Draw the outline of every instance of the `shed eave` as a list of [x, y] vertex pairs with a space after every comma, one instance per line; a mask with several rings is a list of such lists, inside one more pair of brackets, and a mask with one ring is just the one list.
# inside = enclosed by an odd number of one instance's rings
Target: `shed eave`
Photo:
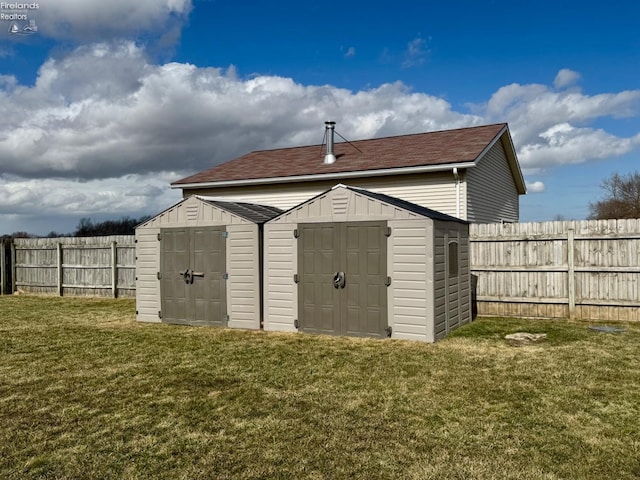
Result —
[[453, 163], [423, 166], [354, 171], [324, 174], [315, 174], [281, 177], [272, 177], [255, 179], [201, 182], [180, 184], [176, 183], [169, 185], [173, 189], [196, 189], [214, 187], [242, 186], [272, 184], [302, 182], [311, 181], [334, 180], [362, 177], [409, 174], [448, 171], [454, 168], [462, 169], [476, 167], [475, 161]]

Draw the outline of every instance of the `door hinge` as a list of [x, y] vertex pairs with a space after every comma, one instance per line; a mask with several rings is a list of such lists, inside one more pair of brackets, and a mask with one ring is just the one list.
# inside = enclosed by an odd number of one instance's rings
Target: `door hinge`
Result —
[[161, 241], [162, 237], [162, 235], [163, 234], [159, 233], [157, 235], [157, 240], [160, 241]]
[[226, 314], [222, 316], [222, 319], [225, 325], [228, 325], [230, 318], [228, 314]]
[[294, 274], [293, 276], [293, 280], [295, 284], [299, 283], [299, 276], [298, 274]]
[[385, 331], [388, 338], [391, 338], [392, 334], [392, 328], [393, 327], [389, 326], [385, 328]]
[[229, 279], [229, 275], [228, 273], [224, 273], [223, 272], [222, 277], [224, 280], [228, 280]]
[[222, 239], [223, 238], [228, 238], [229, 234], [229, 232], [228, 231], [225, 231], [221, 232]]
[[392, 281], [391, 282], [391, 277], [389, 276], [387, 276], [385, 282], [385, 284], [387, 287], [390, 286]]
[[299, 321], [300, 320], [296, 319], [294, 321], [294, 327], [297, 329], [299, 329], [300, 325], [299, 326]]
[[386, 237], [390, 237], [392, 233], [392, 231], [391, 227], [387, 227], [385, 231], [385, 235]]
[[161, 272], [157, 272], [157, 279], [160, 280], [162, 279], [162, 275]]
[[158, 316], [161, 320], [162, 318], [162, 312], [160, 309], [158, 312]]
[[299, 230], [298, 229], [294, 229], [293, 234], [294, 238], [299, 238], [300, 234]]

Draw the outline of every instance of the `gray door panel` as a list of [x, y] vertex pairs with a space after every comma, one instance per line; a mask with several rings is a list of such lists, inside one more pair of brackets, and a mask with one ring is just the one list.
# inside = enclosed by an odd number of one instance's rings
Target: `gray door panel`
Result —
[[299, 263], [302, 267], [302, 272], [300, 284], [301, 290], [299, 297], [299, 311], [304, 319], [304, 328], [305, 332], [330, 334], [334, 333], [338, 325], [339, 309], [337, 291], [333, 288], [332, 281], [337, 263], [336, 255], [338, 250], [334, 225], [324, 225], [317, 226], [301, 226], [301, 247], [299, 247]]
[[185, 323], [188, 316], [187, 286], [179, 273], [187, 267], [189, 260], [189, 243], [187, 233], [185, 229], [162, 230], [161, 251], [161, 308], [163, 321], [170, 323]]
[[345, 335], [386, 336], [387, 318], [386, 255], [387, 237], [385, 236], [386, 224], [379, 222], [364, 222], [345, 226], [346, 238], [346, 265], [347, 285], [345, 289], [346, 295], [346, 321], [342, 323], [346, 328]]
[[[222, 235], [225, 227], [193, 227], [181, 229], [163, 229], [161, 233], [162, 270], [161, 291], [161, 302], [164, 322], [194, 325], [225, 325], [224, 318], [226, 312], [226, 280], [222, 279], [225, 272], [225, 240]], [[186, 270], [192, 271], [192, 277], [187, 282], [182, 274]]]
[[[305, 332], [359, 336], [386, 337], [387, 318], [386, 265], [386, 222], [357, 222], [353, 223], [301, 224], [298, 229], [300, 233], [298, 253], [300, 275], [299, 290], [299, 315], [300, 329]], [[345, 288], [334, 288], [333, 277], [338, 272], [345, 272]]]

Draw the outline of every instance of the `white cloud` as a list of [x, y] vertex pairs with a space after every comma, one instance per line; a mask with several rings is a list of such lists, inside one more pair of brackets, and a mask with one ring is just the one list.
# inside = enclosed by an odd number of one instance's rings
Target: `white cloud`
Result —
[[108, 0], [40, 0], [37, 12], [38, 34], [57, 39], [92, 41], [113, 37], [124, 38], [134, 37], [142, 33], [171, 31], [176, 24], [182, 24], [192, 9], [192, 0]]
[[569, 86], [575, 84], [582, 76], [577, 72], [566, 68], [560, 70], [556, 76], [553, 83], [555, 88], [561, 88]]
[[[144, 49], [129, 41], [84, 45], [63, 56], [49, 59], [41, 66], [34, 86], [21, 85], [13, 76], [0, 76], [0, 114], [4, 121], [0, 134], [0, 214], [2, 218], [46, 212], [87, 217], [105, 211], [156, 213], [177, 200], [178, 193], [167, 188], [170, 182], [253, 150], [321, 143], [324, 120], [336, 120], [339, 133], [352, 140], [508, 121], [525, 174], [558, 165], [615, 157], [640, 147], [640, 133], [624, 138], [591, 124], [602, 118], [636, 117], [640, 108], [640, 90], [587, 95], [575, 90], [556, 91], [552, 86], [537, 84], [511, 84], [498, 89], [484, 105], [475, 107], [473, 114], [459, 111], [442, 98], [413, 91], [401, 82], [384, 84], [372, 89], [353, 92], [331, 86], [302, 85], [289, 78], [257, 75], [247, 79], [239, 78], [235, 68], [204, 68], [182, 63], [153, 64]], [[544, 190], [544, 184], [536, 180], [528, 185], [530, 193]]]
[[406, 50], [404, 54], [404, 59], [401, 65], [404, 68], [409, 68], [421, 65], [425, 62], [429, 51], [428, 50], [426, 42], [423, 38], [418, 37], [408, 42]]
[[576, 128], [567, 123], [559, 123], [540, 133], [539, 137], [542, 141], [538, 143], [530, 143], [521, 147], [519, 157], [522, 164], [538, 168], [563, 164], [583, 163], [588, 160], [601, 159], [623, 155], [640, 145], [640, 134], [630, 138], [621, 138], [610, 134], [600, 129], [582, 128]]
[[540, 193], [545, 191], [545, 185], [543, 182], [539, 181], [535, 181], [531, 182], [527, 182], [526, 185], [528, 194], [529, 193]]
[[556, 91], [548, 86], [539, 84], [511, 84], [498, 89], [484, 106], [474, 108], [474, 112], [482, 116], [489, 122], [508, 122], [516, 145], [519, 151], [519, 159], [524, 169], [531, 171], [547, 166], [584, 162], [623, 154], [638, 146], [637, 137], [619, 137], [605, 131], [583, 126], [601, 118], [621, 118], [637, 116], [640, 109], [640, 90], [631, 90], [614, 93], [604, 93], [590, 96], [574, 90]]
[[152, 176], [128, 175], [117, 178], [102, 179], [83, 182], [65, 179], [27, 179], [6, 175], [0, 176], [0, 196], [3, 200], [0, 204], [0, 215], [39, 215], [76, 216], [91, 215], [102, 212], [138, 212], [145, 213], [157, 211], [178, 201], [180, 197], [179, 193], [168, 188], [169, 182], [175, 179], [175, 174], [159, 173]]
[[286, 77], [259, 76], [245, 80], [238, 79], [234, 69], [198, 68], [190, 64], [172, 63], [158, 66], [149, 63], [141, 49], [129, 41], [116, 44], [96, 44], [78, 48], [69, 56], [47, 61], [40, 70], [34, 87], [16, 86], [10, 78], [0, 100], [0, 113], [7, 122], [0, 134], [0, 171], [24, 177], [107, 178], [125, 174], [180, 170], [184, 172], [198, 171], [251, 150], [321, 142], [323, 122], [329, 118], [337, 120], [341, 134], [353, 139], [457, 127], [480, 122], [478, 117], [455, 112], [446, 101], [426, 94], [411, 93], [402, 83], [388, 84], [367, 91], [353, 92], [328, 86], [303, 86]]

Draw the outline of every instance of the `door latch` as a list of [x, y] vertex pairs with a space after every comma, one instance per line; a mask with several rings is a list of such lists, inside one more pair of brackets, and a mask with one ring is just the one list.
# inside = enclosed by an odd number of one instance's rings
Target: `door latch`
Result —
[[345, 288], [346, 281], [346, 277], [345, 272], [336, 272], [336, 273], [333, 278], [333, 282], [334, 288], [338, 289], [341, 288]]
[[179, 272], [179, 275], [183, 277], [185, 283], [188, 284], [192, 284], [193, 282], [193, 272], [187, 269], [183, 272]]

